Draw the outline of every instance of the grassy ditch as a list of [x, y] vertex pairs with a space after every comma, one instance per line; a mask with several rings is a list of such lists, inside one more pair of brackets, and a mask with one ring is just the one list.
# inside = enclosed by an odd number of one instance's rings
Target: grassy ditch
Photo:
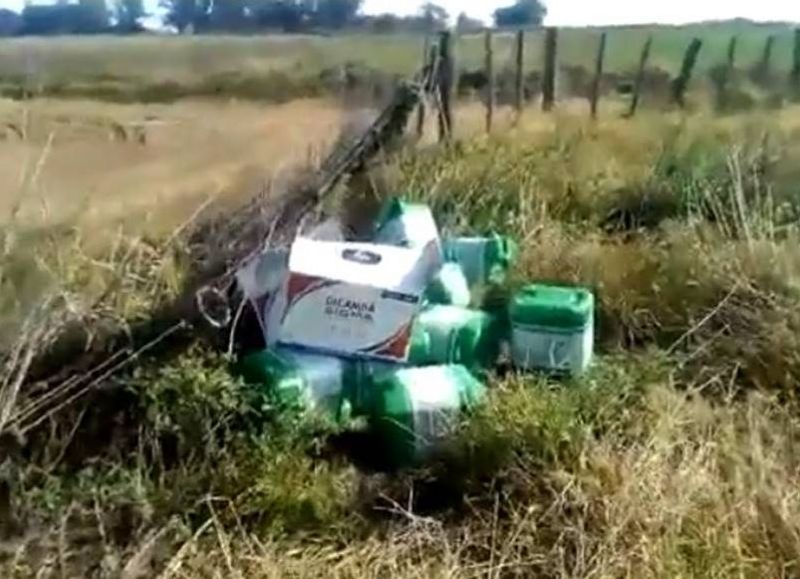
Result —
[[[462, 424], [460, 435], [426, 468], [396, 474], [358, 469], [347, 451], [353, 442], [343, 433], [282, 414], [227, 373], [229, 358], [200, 341], [169, 356], [142, 357], [133, 368], [102, 381], [91, 394], [22, 438], [4, 438], [12, 518], [0, 553], [5, 577], [28, 576], [39, 570], [62, 575], [304, 577], [420, 576], [667, 577], [782, 577], [800, 572], [796, 383], [800, 375], [797, 341], [800, 305], [796, 187], [799, 116], [794, 108], [771, 115], [703, 116], [657, 115], [592, 124], [566, 113], [546, 118], [532, 116], [510, 133], [406, 153], [376, 171], [368, 196], [400, 191], [430, 203], [448, 232], [501, 230], [517, 236], [523, 249], [514, 283], [533, 278], [585, 283], [596, 289], [599, 299], [599, 360], [588, 376], [566, 383], [531, 375], [493, 378], [489, 403]], [[194, 255], [173, 240], [171, 268], [125, 275], [123, 279], [172, 280], [151, 296], [177, 291]], [[16, 405], [24, 409], [32, 392], [21, 392]], [[88, 273], [70, 294], [81, 297]], [[4, 260], [7, 287], [17, 287]], [[32, 255], [48, 264], [43, 248]], [[122, 309], [122, 320], [139, 311]], [[142, 293], [134, 284], [129, 300]]]

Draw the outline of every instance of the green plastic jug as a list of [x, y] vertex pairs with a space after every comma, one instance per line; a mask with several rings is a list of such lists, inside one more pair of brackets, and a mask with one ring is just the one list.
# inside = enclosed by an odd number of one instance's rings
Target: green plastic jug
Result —
[[517, 257], [518, 251], [516, 243], [507, 237], [494, 234], [486, 237], [462, 237], [445, 239], [443, 243], [443, 249], [445, 261], [459, 263], [471, 288], [488, 284], [504, 284], [508, 272]]
[[383, 206], [377, 220], [375, 229], [374, 242], [405, 247], [422, 247], [434, 242], [441, 253], [441, 244], [437, 225], [428, 205], [404, 202], [397, 198], [391, 198]]
[[346, 413], [345, 382], [349, 374], [348, 362], [338, 358], [301, 352], [282, 347], [257, 352], [244, 357], [237, 366], [238, 372], [248, 384], [256, 385], [263, 388], [270, 399], [279, 406], [340, 421]]
[[425, 295], [425, 299], [432, 304], [468, 307], [471, 301], [471, 295], [470, 288], [461, 266], [456, 263], [445, 263], [437, 275], [430, 284], [427, 289]]
[[496, 318], [486, 312], [454, 306], [427, 306], [418, 316], [412, 334], [417, 347], [412, 347], [409, 357], [409, 364], [416, 366], [451, 364], [460, 364], [474, 370], [488, 368], [495, 363], [499, 354], [501, 338]]
[[593, 356], [594, 336], [594, 315], [595, 301], [592, 293], [589, 289], [535, 284], [524, 288], [513, 297], [509, 311], [511, 326], [511, 353], [514, 364], [521, 369], [539, 369], [558, 372], [580, 373], [590, 365]]
[[382, 375], [375, 383], [375, 397], [369, 420], [371, 426], [387, 454], [388, 462], [395, 466], [408, 466], [427, 458], [436, 447], [451, 434], [463, 412], [475, 408], [482, 400], [485, 394], [485, 387], [464, 366], [447, 365], [422, 368], [409, 368]]
[[[353, 418], [368, 416], [374, 404], [375, 398], [374, 394], [376, 382], [386, 375], [408, 366], [388, 362], [367, 360], [353, 360], [345, 381], [345, 397], [348, 401]], [[421, 349], [428, 347], [417, 341], [417, 347]], [[421, 339], [428, 340], [425, 335]], [[412, 348], [414, 348], [414, 342], [412, 338]]]

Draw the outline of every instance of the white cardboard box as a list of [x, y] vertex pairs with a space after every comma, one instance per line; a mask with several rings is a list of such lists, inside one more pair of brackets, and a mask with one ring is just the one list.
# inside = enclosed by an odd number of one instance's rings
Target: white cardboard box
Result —
[[289, 262], [289, 275], [286, 284], [286, 300], [280, 320], [279, 341], [283, 344], [322, 352], [355, 357], [402, 362], [407, 359], [412, 325], [421, 306], [423, 293], [438, 269], [437, 249], [433, 244], [418, 248], [405, 248], [372, 244], [323, 242], [298, 237], [292, 247]]
[[265, 250], [244, 264], [236, 274], [238, 285], [245, 297], [252, 303], [267, 344], [271, 346], [277, 342], [277, 327], [274, 321], [274, 309], [281, 306], [283, 290], [288, 273], [289, 252], [287, 248], [264, 249]]
[[[267, 345], [272, 346], [277, 343], [280, 319], [286, 304], [285, 286], [288, 275], [289, 248], [266, 246], [262, 251], [243, 264], [236, 274], [238, 286], [244, 295], [253, 305]], [[323, 241], [345, 241], [344, 227], [336, 218], [325, 221], [317, 225], [307, 234], [307, 238]]]

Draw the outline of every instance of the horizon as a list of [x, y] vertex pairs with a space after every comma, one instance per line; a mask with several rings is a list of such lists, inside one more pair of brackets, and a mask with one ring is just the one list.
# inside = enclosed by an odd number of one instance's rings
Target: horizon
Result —
[[[743, 19], [759, 22], [800, 22], [800, 2], [787, 2], [783, 0], [762, 0], [756, 3], [739, 0], [731, 0], [723, 5], [715, 2], [699, 2], [695, 0], [675, 0], [667, 5], [633, 0], [608, 0], [601, 4], [588, 0], [544, 0], [549, 11], [544, 24], [556, 26], [604, 26], [654, 24], [673, 25], [688, 24], [696, 22], [721, 21]], [[493, 12], [498, 8], [514, 3], [508, 0], [442, 0], [436, 3], [447, 9], [452, 19], [463, 13], [490, 23]], [[365, 0], [362, 9], [363, 14], [392, 13], [403, 16], [417, 13], [422, 2], [403, 2], [404, 7], [398, 7], [398, 2], [390, 0]], [[159, 22], [161, 11], [158, 7], [158, 0], [144, 0], [151, 15], [149, 19], [154, 24]], [[0, 0], [0, 7], [21, 11], [26, 0]], [[53, 0], [33, 2], [37, 4], [53, 4]]]

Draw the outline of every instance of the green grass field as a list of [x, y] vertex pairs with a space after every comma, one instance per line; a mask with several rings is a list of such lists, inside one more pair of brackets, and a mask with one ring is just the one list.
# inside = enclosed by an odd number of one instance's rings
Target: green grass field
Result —
[[[22, 87], [58, 96], [92, 96], [112, 100], [173, 100], [182, 96], [227, 96], [236, 95], [267, 100], [285, 100], [299, 96], [312, 96], [320, 92], [320, 73], [350, 62], [393, 75], [409, 75], [421, 65], [424, 40], [422, 36], [353, 34], [330, 37], [300, 36], [205, 37], [67, 38], [44, 39], [32, 38], [5, 40], [0, 46], [0, 83], [7, 95]], [[609, 29], [607, 71], [621, 73], [636, 69], [642, 44], [649, 35], [655, 37], [651, 65], [676, 75], [688, 41], [697, 36], [705, 42], [698, 65], [700, 72], [724, 61], [730, 36], [739, 36], [738, 67], [746, 69], [760, 60], [766, 38], [775, 34], [773, 68], [788, 74], [792, 50], [792, 29], [785, 25], [727, 24], [675, 27], [641, 27]], [[564, 29], [560, 41], [560, 65], [592, 68], [599, 29]], [[472, 34], [458, 39], [457, 50], [460, 68], [474, 70], [483, 67], [483, 38]], [[541, 70], [542, 31], [529, 31], [525, 61], [528, 70]], [[495, 49], [498, 69], [513, 67], [513, 34], [501, 34]]]

